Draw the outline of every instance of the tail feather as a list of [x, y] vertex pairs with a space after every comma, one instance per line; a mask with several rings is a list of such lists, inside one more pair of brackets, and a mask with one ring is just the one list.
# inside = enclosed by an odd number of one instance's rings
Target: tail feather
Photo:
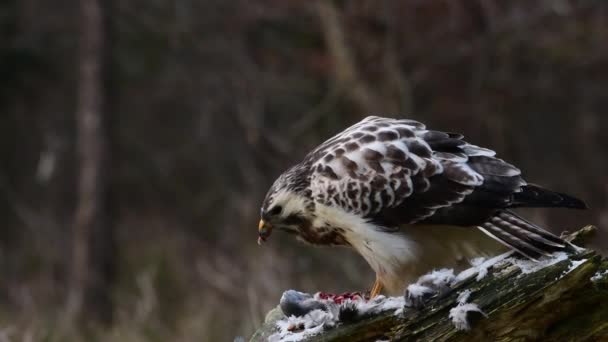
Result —
[[565, 244], [569, 244], [567, 242], [557, 236], [538, 226], [526, 220], [513, 212], [508, 211], [506, 212], [500, 212], [495, 218], [504, 220], [522, 231], [522, 233], [528, 232], [532, 236], [539, 236], [539, 242], [541, 238], [547, 241], [546, 244], [555, 246], [563, 248]]
[[545, 255], [558, 251], [566, 251], [571, 252], [576, 251], [577, 247], [536, 225], [525, 220], [513, 213], [508, 211], [503, 211], [494, 216], [487, 222], [478, 227], [481, 231], [505, 245], [515, 250], [528, 258], [536, 260]]
[[548, 254], [526, 243], [520, 239], [512, 235], [489, 223], [486, 223], [481, 226], [477, 228], [490, 237], [494, 239], [500, 243], [516, 251], [528, 258], [535, 260], [537, 260], [544, 255]]
[[585, 202], [569, 195], [549, 190], [533, 184], [529, 184], [522, 187], [522, 191], [514, 194], [513, 202], [509, 207], [557, 207], [579, 209], [587, 209], [588, 207]]

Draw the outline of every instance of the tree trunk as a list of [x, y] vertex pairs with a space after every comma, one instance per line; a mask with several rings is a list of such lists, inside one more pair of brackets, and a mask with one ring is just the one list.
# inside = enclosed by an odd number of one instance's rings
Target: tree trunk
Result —
[[106, 63], [106, 29], [104, 13], [105, 2], [98, 0], [80, 0], [80, 55], [78, 101], [76, 114], [77, 128], [77, 144], [79, 160], [78, 201], [74, 219], [72, 273], [68, 303], [68, 317], [73, 318], [85, 318], [107, 323], [111, 321], [112, 309], [110, 291], [113, 275], [114, 238], [111, 218], [109, 214], [109, 186], [108, 167], [109, 161], [107, 119], [105, 114], [106, 90], [103, 74]]
[[[407, 341], [533, 341], [541, 340], [558, 341], [608, 340], [608, 260], [590, 249], [583, 253], [533, 273], [523, 274], [518, 268], [506, 266], [492, 268], [486, 277], [478, 282], [474, 276], [457, 285], [448, 296], [430, 301], [423, 310], [406, 309], [402, 315], [395, 315], [391, 312], [379, 314], [351, 324], [344, 324], [311, 337], [306, 341], [374, 341], [378, 340]], [[468, 319], [471, 324], [471, 331], [457, 330], [449, 317], [450, 310], [456, 306], [458, 294], [467, 289], [471, 291], [469, 302], [475, 303], [487, 316], [469, 314]], [[273, 315], [268, 316], [267, 323], [254, 334], [251, 341], [265, 341], [275, 330], [275, 322], [283, 316], [275, 311]], [[587, 227], [571, 236], [580, 239], [593, 232], [594, 228]], [[573, 260], [582, 262], [573, 270]]]

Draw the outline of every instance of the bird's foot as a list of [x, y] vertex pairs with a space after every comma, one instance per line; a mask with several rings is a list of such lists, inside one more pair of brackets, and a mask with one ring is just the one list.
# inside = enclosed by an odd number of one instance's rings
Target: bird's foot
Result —
[[369, 292], [369, 296], [368, 294], [367, 299], [372, 299], [378, 296], [380, 293], [383, 287], [383, 285], [379, 278], [377, 276], [376, 279], [370, 291]]
[[455, 278], [453, 270], [449, 269], [441, 269], [430, 273], [420, 277], [417, 282], [408, 286], [405, 291], [405, 306], [420, 309], [424, 307], [431, 298], [440, 298], [445, 296], [451, 292], [452, 290], [450, 286]]

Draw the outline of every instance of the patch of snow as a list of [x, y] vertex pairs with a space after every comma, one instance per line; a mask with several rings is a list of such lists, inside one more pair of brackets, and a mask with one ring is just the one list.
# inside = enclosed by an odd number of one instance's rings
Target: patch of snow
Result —
[[468, 312], [478, 312], [487, 317], [487, 316], [476, 304], [470, 303], [465, 304], [459, 304], [455, 307], [451, 309], [449, 314], [449, 318], [451, 318], [453, 323], [457, 330], [470, 330], [470, 325], [467, 319]]
[[598, 281], [607, 276], [608, 276], [608, 270], [604, 270], [603, 272], [599, 271], [598, 271], [589, 279], [593, 282], [594, 282]]

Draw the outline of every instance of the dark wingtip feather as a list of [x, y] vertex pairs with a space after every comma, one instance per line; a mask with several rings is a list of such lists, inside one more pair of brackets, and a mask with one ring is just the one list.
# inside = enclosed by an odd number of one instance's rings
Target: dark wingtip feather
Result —
[[583, 201], [579, 199], [569, 196], [568, 197], [568, 201], [566, 206], [564, 207], [568, 208], [577, 209], [581, 209], [585, 210], [590, 208], [589, 207], [586, 202]]
[[569, 195], [555, 192], [554, 194], [558, 195], [561, 198], [555, 203], [557, 207], [569, 208], [574, 209], [587, 209], [589, 208], [585, 202], [579, 199]]
[[529, 184], [522, 187], [522, 191], [514, 194], [514, 201], [510, 207], [554, 207], [576, 209], [587, 209], [589, 208], [585, 202], [572, 196], [562, 193], [552, 191], [533, 184]]

